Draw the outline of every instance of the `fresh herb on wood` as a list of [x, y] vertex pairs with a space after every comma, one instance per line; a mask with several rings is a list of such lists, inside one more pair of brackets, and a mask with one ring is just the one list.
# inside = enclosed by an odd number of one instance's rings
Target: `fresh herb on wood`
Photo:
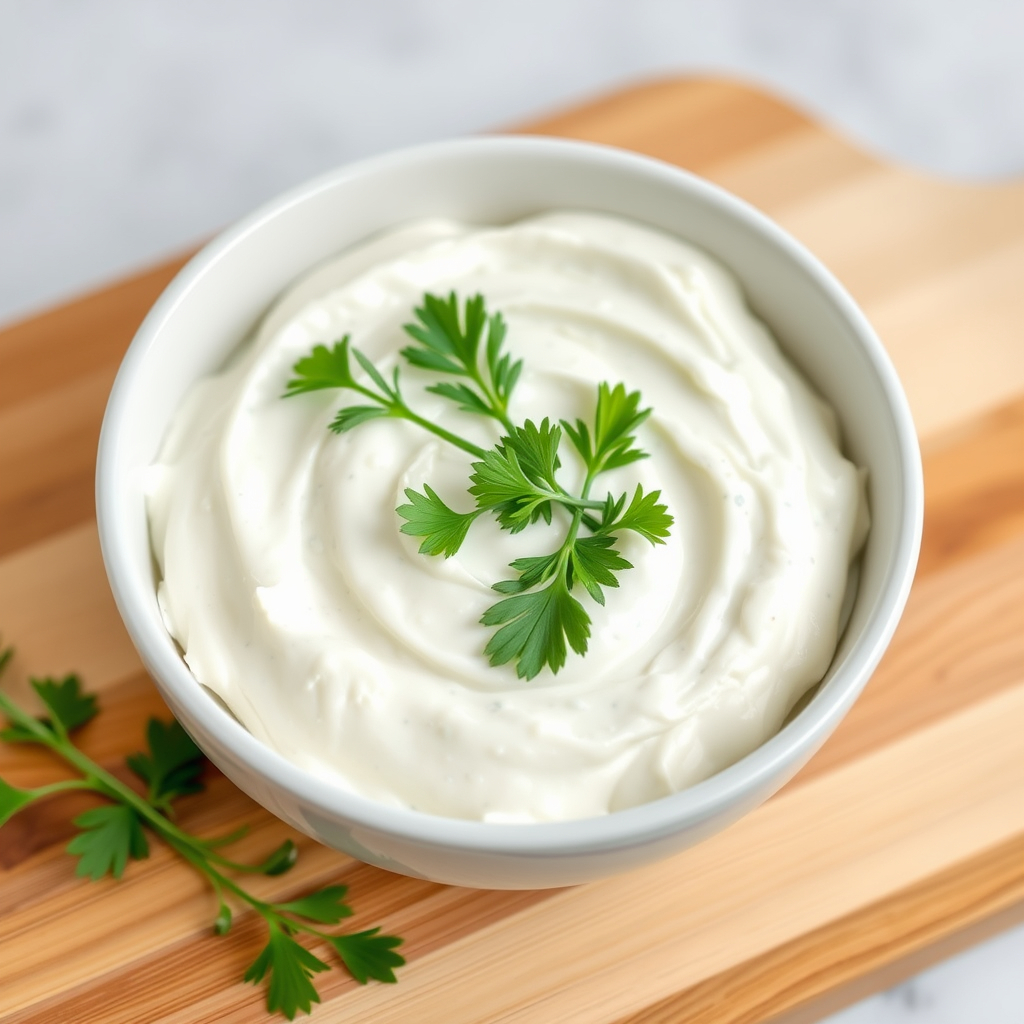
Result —
[[[331, 946], [356, 981], [395, 982], [394, 970], [405, 962], [395, 950], [402, 940], [373, 929], [344, 935], [325, 932], [319, 925], [335, 925], [352, 914], [344, 886], [332, 885], [287, 903], [258, 900], [226, 873], [284, 874], [296, 863], [297, 847], [288, 839], [258, 865], [235, 862], [221, 853], [221, 848], [241, 838], [246, 829], [217, 839], [203, 839], [185, 831], [172, 820], [175, 799], [202, 791], [203, 754], [177, 721], [150, 720], [147, 727], [147, 751], [128, 756], [127, 764], [147, 787], [144, 797], [83, 753], [70, 736], [99, 713], [96, 697], [83, 692], [77, 676], [69, 675], [61, 679], [31, 679], [31, 685], [48, 712], [45, 718], [34, 717], [0, 691], [0, 709], [10, 722], [0, 738], [13, 743], [29, 743], [46, 747], [76, 770], [80, 777], [30, 789], [17, 788], [0, 779], [0, 826], [24, 807], [53, 794], [70, 791], [89, 791], [112, 801], [84, 812], [73, 820], [78, 832], [66, 849], [78, 858], [76, 874], [97, 880], [107, 875], [120, 879], [129, 861], [149, 857], [148, 832], [158, 836], [208, 880], [219, 903], [213, 930], [221, 936], [229, 931], [232, 921], [231, 901], [251, 908], [265, 920], [269, 932], [267, 944], [243, 977], [254, 984], [267, 979], [267, 1008], [292, 1020], [299, 1011], [308, 1012], [320, 999], [311, 977], [331, 966], [298, 942], [296, 936], [305, 933]], [[0, 674], [13, 654], [10, 648], [0, 652]]]
[[[652, 411], [640, 408], [640, 392], [628, 392], [623, 384], [598, 386], [593, 423], [543, 420], [539, 425], [530, 420], [517, 427], [509, 417], [508, 406], [523, 366], [502, 350], [507, 330], [501, 313], [488, 314], [483, 296], [473, 296], [461, 308], [454, 292], [446, 298], [427, 294], [405, 331], [418, 344], [401, 349], [401, 355], [414, 367], [464, 379], [438, 382], [425, 389], [453, 402], [461, 411], [497, 420], [503, 432], [492, 448], [486, 450], [418, 415], [401, 394], [399, 368], [395, 366], [389, 383], [371, 361], [344, 337], [329, 349], [321, 344], [295, 364], [284, 397], [327, 388], [347, 389], [371, 400], [375, 404], [343, 406], [329, 427], [340, 434], [372, 419], [391, 417], [410, 421], [473, 456], [468, 491], [476, 507], [464, 513], [453, 509], [426, 483], [422, 492], [406, 488], [408, 503], [398, 507], [402, 533], [422, 538], [420, 553], [449, 557], [458, 551], [475, 519], [491, 512], [501, 529], [517, 533], [542, 519], [550, 525], [555, 507], [562, 508], [569, 522], [561, 545], [552, 553], [520, 558], [510, 564], [517, 578], [495, 583], [492, 588], [505, 597], [483, 613], [482, 624], [499, 627], [483, 649], [493, 666], [515, 661], [518, 677], [532, 680], [547, 665], [555, 674], [565, 663], [568, 647], [582, 656], [587, 650], [592, 619], [572, 591], [579, 585], [597, 604], [605, 604], [604, 588], [618, 588], [618, 573], [633, 566], [615, 547], [620, 532], [633, 530], [653, 544], [664, 543], [673, 521], [657, 490], [646, 494], [639, 483], [627, 506], [627, 493], [591, 498], [592, 486], [602, 473], [648, 457], [636, 444], [636, 432]], [[568, 492], [557, 479], [563, 431], [583, 463], [585, 475], [578, 495]], [[372, 386], [360, 382], [352, 373], [350, 355], [354, 357]]]

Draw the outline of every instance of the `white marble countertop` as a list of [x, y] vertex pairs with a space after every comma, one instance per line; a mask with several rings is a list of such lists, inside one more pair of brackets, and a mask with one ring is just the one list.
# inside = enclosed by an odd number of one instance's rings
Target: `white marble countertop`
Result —
[[[725, 74], [768, 87], [839, 128], [867, 148], [938, 174], [975, 177], [1024, 176], [1024, 5], [1018, 0], [533, 0], [501, 5], [491, 0], [154, 0], [94, 0], [86, 5], [49, 0], [0, 0], [0, 322], [9, 321], [195, 243], [282, 189], [341, 162], [405, 144], [502, 126], [644, 78], [691, 73]], [[1007, 1024], [1024, 1022], [1024, 928], [1018, 928], [829, 1019], [832, 1024]]]

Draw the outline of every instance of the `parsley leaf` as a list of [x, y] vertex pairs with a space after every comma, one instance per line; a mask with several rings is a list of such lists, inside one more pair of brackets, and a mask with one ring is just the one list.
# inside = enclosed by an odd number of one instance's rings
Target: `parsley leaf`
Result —
[[297, 900], [277, 905], [277, 909], [301, 916], [313, 921], [334, 925], [343, 919], [352, 915], [352, 909], [343, 902], [348, 890], [346, 886], [337, 885], [327, 887]]
[[491, 588], [503, 594], [514, 594], [531, 589], [550, 578], [560, 567], [561, 549], [548, 555], [522, 557], [511, 562], [510, 567], [521, 573], [516, 580], [496, 582]]
[[598, 388], [593, 435], [582, 420], [577, 420], [575, 428], [563, 419], [561, 424], [586, 465], [591, 476], [610, 469], [617, 468], [647, 457], [646, 453], [635, 447], [635, 431], [650, 416], [652, 409], [639, 409], [640, 392], [627, 392], [624, 385], [620, 383], [611, 389], [607, 383], [601, 383]]
[[538, 427], [532, 420], [527, 420], [522, 427], [515, 427], [499, 443], [500, 448], [513, 451], [525, 475], [535, 484], [544, 485], [553, 490], [559, 489], [555, 474], [561, 465], [558, 453], [562, 432], [558, 425], [552, 425], [546, 417]]
[[469, 493], [475, 497], [479, 509], [498, 509], [501, 526], [514, 532], [528, 524], [535, 508], [539, 505], [550, 500], [550, 494], [537, 488], [524, 471], [513, 448], [498, 445], [486, 453], [481, 461], [473, 463]]
[[310, 979], [316, 973], [329, 970], [329, 966], [300, 944], [275, 921], [269, 920], [269, 941], [243, 977], [245, 982], [259, 983], [270, 972], [270, 978], [266, 1005], [269, 1012], [280, 1011], [288, 1020], [292, 1020], [300, 1010], [306, 1013], [311, 1012], [312, 1004], [320, 1002], [319, 994]]
[[550, 524], [552, 501], [573, 506], [580, 502], [561, 490], [555, 475], [561, 464], [558, 453], [562, 430], [545, 418], [539, 427], [528, 419], [523, 427], [515, 427], [478, 461], [473, 463], [469, 493], [475, 497], [479, 510], [493, 509], [502, 528], [517, 533], [542, 516]]
[[627, 392], [624, 385], [619, 383], [611, 390], [605, 382], [599, 385], [594, 428], [594, 445], [595, 457], [600, 463], [602, 470], [615, 468], [648, 457], [646, 453], [634, 447], [635, 431], [651, 414], [651, 408], [640, 410], [639, 405], [641, 397], [639, 391]]
[[[659, 501], [661, 491], [643, 492], [642, 486], [638, 484], [628, 508], [601, 526], [602, 534], [620, 530], [632, 530], [644, 537], [652, 544], [661, 544], [669, 534], [674, 519], [667, 511], [667, 506]], [[617, 506], [621, 510], [621, 499]]]
[[624, 506], [627, 497], [626, 493], [620, 494], [618, 498], [608, 492], [602, 511], [602, 523], [605, 528], [611, 528], [611, 525], [621, 512]]
[[[0, 731], [0, 739], [12, 743], [27, 743], [38, 742], [38, 732], [34, 731], [22, 723], [12, 723]], [[36, 719], [40, 728], [51, 731], [48, 723], [43, 720]]]
[[613, 573], [634, 567], [612, 545], [615, 538], [608, 536], [591, 536], [575, 539], [570, 554], [572, 579], [580, 583], [597, 603], [603, 606], [606, 602], [601, 587], [618, 588], [619, 582]]
[[390, 399], [396, 399], [398, 390], [398, 373], [396, 368], [394, 376], [394, 387], [389, 385], [371, 361], [360, 350], [352, 348], [352, 353], [360, 365], [371, 379], [382, 395]]
[[168, 724], [151, 717], [147, 726], [148, 753], [138, 753], [128, 756], [126, 760], [132, 771], [148, 785], [148, 800], [163, 811], [169, 809], [171, 801], [180, 796], [201, 792], [204, 787], [199, 781], [203, 766], [204, 755], [180, 724], [173, 718]]
[[423, 305], [413, 311], [418, 322], [404, 325], [405, 332], [422, 346], [410, 346], [402, 350], [402, 355], [412, 364], [424, 369], [436, 370], [445, 373], [468, 376], [476, 363], [479, 344], [485, 322], [484, 303], [482, 296], [474, 296], [465, 303], [464, 315], [460, 318], [457, 296], [452, 291], [447, 299], [428, 293], [424, 295]]
[[370, 978], [385, 983], [396, 983], [394, 969], [403, 965], [406, 961], [401, 955], [393, 952], [394, 948], [402, 944], [402, 940], [394, 936], [380, 935], [380, 928], [376, 928], [353, 934], [328, 937], [328, 941], [337, 952], [356, 981], [365, 985]]
[[0, 778], [0, 827], [22, 808], [37, 798], [31, 790], [21, 789], [10, 785]]
[[498, 397], [506, 407], [520, 376], [523, 364], [522, 360], [512, 361], [510, 353], [501, 354], [500, 350], [505, 337], [507, 328], [501, 313], [496, 313], [489, 319], [489, 330], [486, 356], [488, 368]]
[[389, 411], [381, 406], [372, 406], [358, 405], [340, 408], [329, 426], [330, 431], [340, 434], [352, 429], [368, 421], [389, 416]]
[[68, 845], [67, 852], [80, 857], [75, 874], [97, 880], [109, 873], [115, 878], [120, 878], [129, 859], [143, 859], [149, 856], [149, 847], [139, 816], [134, 809], [123, 804], [113, 804], [90, 809], [72, 820], [82, 830]]
[[404, 491], [411, 503], [397, 507], [396, 513], [407, 521], [400, 526], [400, 533], [424, 538], [419, 548], [419, 553], [431, 555], [443, 554], [446, 558], [456, 553], [464, 541], [470, 526], [480, 513], [476, 511], [468, 513], [458, 513], [449, 508], [429, 485], [424, 484], [425, 495], [408, 488]]
[[349, 359], [350, 336], [347, 334], [329, 349], [324, 345], [316, 345], [310, 354], [295, 363], [293, 369], [296, 376], [287, 382], [284, 397], [323, 389], [338, 388], [350, 388], [356, 385], [351, 373]]
[[271, 876], [277, 876], [285, 873], [293, 867], [297, 860], [298, 851], [293, 841], [288, 838], [261, 863], [252, 868], [253, 872]]
[[556, 674], [566, 661], [566, 640], [575, 653], [585, 653], [590, 633], [590, 619], [582, 605], [570, 594], [563, 576], [559, 576], [545, 588], [505, 598], [488, 609], [480, 620], [485, 625], [501, 625], [500, 629], [490, 638], [484, 650], [492, 665], [502, 665], [517, 658], [517, 676], [532, 680], [547, 664]]
[[469, 493], [475, 497], [479, 510], [493, 510], [502, 528], [518, 533], [542, 517], [549, 524], [552, 518], [552, 502], [574, 506], [579, 502], [560, 489], [555, 474], [561, 463], [557, 453], [562, 431], [545, 418], [539, 427], [528, 419], [523, 427], [514, 427], [478, 462], [473, 463]]
[[71, 674], [58, 681], [49, 677], [41, 680], [31, 679], [31, 684], [49, 711], [51, 716], [49, 720], [55, 729], [66, 734], [83, 725], [94, 717], [98, 710], [95, 697], [82, 693], [80, 682], [76, 675]]
[[[39, 718], [23, 715], [0, 732], [0, 738], [8, 742], [22, 743], [40, 742], [41, 734], [50, 734], [66, 739], [68, 733], [87, 723], [97, 712], [95, 697], [82, 693], [78, 677], [70, 675], [58, 681], [51, 678], [30, 680], [32, 686], [50, 713], [48, 717]], [[0, 671], [8, 658], [4, 656], [0, 661]]]
[[[287, 382], [284, 397], [325, 389], [338, 388], [353, 390], [373, 400], [378, 404], [349, 406], [340, 409], [328, 428], [339, 435], [372, 419], [400, 415], [404, 405], [400, 397], [397, 368], [394, 373], [393, 384], [389, 385], [370, 360], [358, 350], [351, 347], [349, 335], [345, 336], [330, 349], [323, 345], [316, 345], [311, 354], [294, 363], [293, 371], [297, 376]], [[350, 352], [379, 390], [375, 392], [358, 383], [351, 371]]]
[[[461, 315], [456, 294], [452, 291], [446, 299], [429, 293], [424, 295], [423, 304], [413, 311], [418, 322], [404, 325], [405, 332], [419, 344], [403, 348], [400, 353], [413, 365], [422, 369], [469, 378], [477, 387], [443, 382], [430, 386], [426, 390], [452, 400], [462, 411], [492, 417], [510, 429], [511, 424], [507, 417], [508, 402], [521, 372], [522, 361], [512, 363], [510, 355], [500, 353], [507, 330], [501, 312], [488, 316], [484, 298], [478, 294], [467, 300]], [[481, 371], [479, 353], [486, 326], [487, 340], [484, 352], [486, 375]]]
[[465, 384], [456, 384], [448, 382], [443, 382], [430, 386], [426, 390], [446, 398], [455, 403], [462, 411], [477, 415], [492, 416], [492, 410], [485, 400], [480, 395]]

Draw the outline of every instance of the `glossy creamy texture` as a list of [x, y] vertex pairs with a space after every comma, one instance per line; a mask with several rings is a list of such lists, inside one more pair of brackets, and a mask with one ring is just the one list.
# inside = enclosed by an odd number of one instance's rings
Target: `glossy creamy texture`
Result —
[[[365, 244], [313, 272], [282, 297], [223, 372], [196, 385], [179, 412], [147, 484], [162, 612], [192, 671], [257, 737], [306, 770], [377, 800], [442, 815], [501, 822], [549, 821], [603, 814], [675, 792], [733, 763], [775, 733], [798, 698], [824, 674], [833, 655], [850, 565], [867, 529], [862, 475], [838, 452], [834, 419], [747, 310], [733, 278], [706, 255], [649, 228], [595, 214], [559, 213], [482, 231], [442, 221], [421, 222]], [[622, 381], [655, 409], [639, 438], [651, 458], [602, 476], [597, 491], [659, 488], [676, 521], [667, 544], [656, 549], [635, 535], [622, 535], [620, 549], [633, 564], [602, 608], [581, 593], [594, 624], [589, 653], [528, 683], [488, 665], [481, 652], [492, 631], [478, 623], [513, 558], [555, 549], [565, 528], [559, 521], [511, 537], [488, 517], [477, 521], [460, 553], [449, 560], [417, 554], [418, 540], [399, 534], [403, 489], [429, 483], [456, 508], [465, 509], [469, 457], [409, 423], [378, 419], [339, 437], [326, 430], [338, 406], [358, 399], [334, 390], [280, 400], [293, 363], [313, 347], [348, 334], [388, 374], [406, 340], [401, 328], [426, 290], [480, 294], [508, 319], [508, 348], [526, 363], [510, 409], [513, 420], [591, 417], [597, 383]], [[491, 424], [421, 390], [434, 379], [402, 364], [404, 392], [419, 412], [486, 447], [497, 438]], [[567, 483], [578, 469], [564, 444]]]

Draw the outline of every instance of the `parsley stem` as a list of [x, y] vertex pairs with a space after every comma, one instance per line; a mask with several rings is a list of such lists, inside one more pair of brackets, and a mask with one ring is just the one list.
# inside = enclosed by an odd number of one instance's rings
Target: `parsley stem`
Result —
[[[48, 747], [81, 773], [82, 779], [64, 780], [31, 790], [34, 800], [63, 791], [80, 790], [92, 791], [131, 807], [159, 835], [180, 853], [185, 846], [204, 860], [212, 860], [223, 866], [245, 872], [259, 872], [260, 867], [238, 863], [207, 847], [203, 841], [182, 830], [144, 798], [85, 754], [68, 738], [65, 729], [60, 732], [25, 712], [5, 695], [0, 692], [0, 708], [10, 720], [32, 734], [37, 742]], [[192, 857], [188, 858], [194, 863], [199, 863]], [[0, 661], [1, 669], [6, 658]]]
[[444, 440], [478, 458], [483, 458], [485, 451], [471, 442], [439, 426], [435, 423], [415, 413], [405, 402], [399, 393], [392, 392], [384, 396], [357, 383], [350, 383], [348, 387], [373, 400], [385, 408], [391, 416], [407, 420], [414, 423]]
[[238, 862], [224, 856], [211, 849], [204, 847], [203, 851], [203, 855], [210, 861], [243, 873], [258, 874], [265, 874], [264, 864], [260, 864], [250, 865]]
[[212, 850], [218, 847], [228, 845], [238, 841], [246, 836], [249, 830], [248, 826], [244, 825], [232, 832], [218, 838], [203, 840], [204, 847]]
[[355, 382], [342, 385], [335, 385], [356, 391], [365, 396], [386, 407], [396, 404], [396, 400], [392, 397], [384, 396]]
[[151, 806], [148, 801], [81, 751], [69, 741], [57, 738], [47, 741], [47, 745], [94, 783], [93, 788], [109, 797], [131, 806], [156, 831], [163, 835], [171, 831], [187, 836], [162, 814]]
[[[193, 849], [202, 857], [207, 857], [207, 852], [201, 848], [201, 841], [181, 829], [156, 809], [144, 798], [77, 748], [70, 740], [62, 739], [43, 729], [48, 734], [39, 737], [41, 741], [79, 771], [83, 776], [82, 785], [73, 787], [64, 783], [67, 788], [87, 788], [131, 807], [159, 835], [170, 844], [172, 839]], [[225, 866], [235, 866], [230, 862]], [[227, 860], [217, 855], [220, 860]]]
[[568, 507], [575, 508], [601, 510], [604, 506], [604, 502], [588, 499], [591, 482], [588, 478], [579, 497], [573, 495], [559, 484], [557, 492], [548, 492], [548, 496], [553, 500]]
[[560, 560], [560, 564], [563, 569], [575, 542], [582, 517], [582, 511], [578, 509], [574, 511], [570, 526], [563, 544]]
[[[589, 467], [581, 491], [581, 498], [587, 498], [594, 480], [604, 468]], [[603, 508], [604, 502], [597, 502], [596, 504], [593, 503], [587, 507]]]
[[166, 841], [177, 853], [207, 876], [216, 894], [220, 896], [224, 888], [266, 917], [268, 911], [272, 912], [272, 905], [257, 898], [223, 874], [212, 865], [204, 852], [197, 851], [186, 833], [179, 837], [165, 837]]
[[[12, 722], [24, 729], [35, 737], [38, 742], [48, 743], [55, 734], [46, 724], [25, 712], [4, 694], [0, 691], [0, 708], [8, 718]], [[6, 649], [0, 657], [0, 669], [1, 671], [13, 653], [13, 649]]]
[[328, 940], [335, 937], [311, 927], [304, 922], [282, 914], [274, 903], [260, 899], [237, 884], [211, 864], [204, 854], [197, 853], [193, 846], [176, 839], [168, 839], [168, 844], [180, 855], [207, 877], [218, 899], [222, 899], [224, 890], [228, 891], [241, 901], [247, 904], [269, 922], [282, 923], [291, 931], [305, 931]]
[[407, 406], [403, 404], [394, 404], [392, 408], [392, 415], [414, 423], [462, 450], [474, 456], [478, 459], [482, 459], [486, 454], [485, 450], [465, 439], [448, 431], [434, 423], [420, 416]]
[[61, 792], [78, 790], [99, 791], [93, 783], [86, 779], [74, 779], [61, 781], [35, 788], [30, 791], [34, 799], [38, 799]]
[[[184, 831], [135, 791], [83, 753], [69, 740], [54, 736], [42, 725], [43, 734], [39, 739], [86, 777], [81, 780], [70, 780], [32, 791], [40, 796], [66, 789], [88, 789], [129, 806], [166, 842], [184, 857], [184, 848], [193, 852], [186, 859], [198, 866], [200, 861], [217, 874], [223, 883], [239, 896], [248, 899], [243, 890], [209, 866], [210, 861], [231, 869], [247, 873], [262, 873], [260, 865], [247, 865], [228, 858], [208, 847], [204, 841]], [[25, 716], [26, 721], [39, 721]], [[6, 701], [2, 706], [7, 710]]]
[[296, 929], [330, 942], [341, 937], [337, 935], [333, 935], [316, 928], [301, 921], [290, 918], [284, 918], [289, 927]]
[[131, 807], [171, 848], [205, 875], [219, 898], [224, 888], [265, 916], [278, 916], [272, 905], [255, 897], [218, 870], [210, 861], [214, 860], [223, 866], [239, 870], [253, 870], [250, 866], [236, 863], [206, 848], [201, 840], [182, 830], [132, 789], [78, 749], [71, 741], [55, 734], [37, 720], [21, 712], [19, 708], [0, 694], [0, 706], [8, 716], [24, 725], [35, 722], [38, 739], [80, 772], [85, 778], [58, 782], [32, 790], [33, 796], [38, 798], [65, 790], [90, 790]]
[[471, 368], [471, 377], [479, 386], [491, 408], [491, 415], [501, 423], [507, 431], [511, 432], [515, 428], [507, 413], [506, 405], [490, 387], [486, 382], [478, 367], [474, 364]]

